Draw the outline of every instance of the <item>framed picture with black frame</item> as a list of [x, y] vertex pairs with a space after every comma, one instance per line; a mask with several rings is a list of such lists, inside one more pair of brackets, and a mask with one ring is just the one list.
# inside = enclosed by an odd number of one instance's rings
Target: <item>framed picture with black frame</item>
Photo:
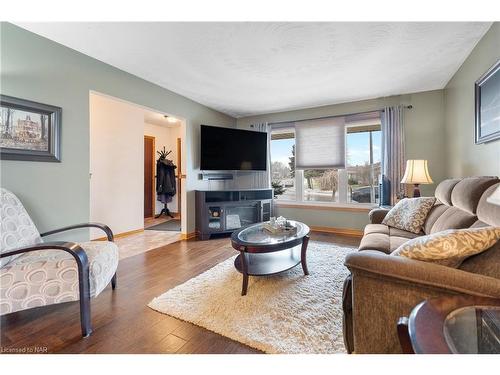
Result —
[[488, 71], [475, 82], [475, 144], [481, 144], [493, 141], [500, 139], [500, 60], [494, 65]]
[[4, 95], [0, 95], [0, 155], [2, 160], [38, 161], [41, 162], [61, 162], [60, 148], [61, 134], [61, 124], [62, 108]]

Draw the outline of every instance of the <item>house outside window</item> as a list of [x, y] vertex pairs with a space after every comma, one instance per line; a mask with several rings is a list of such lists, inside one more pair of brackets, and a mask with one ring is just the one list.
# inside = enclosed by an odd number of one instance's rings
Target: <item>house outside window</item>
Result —
[[[295, 163], [296, 142], [295, 131], [299, 126], [308, 126], [309, 123], [299, 121], [292, 123], [272, 125], [271, 142], [271, 172], [272, 182], [277, 200], [313, 204], [374, 204], [379, 202], [378, 182], [381, 171], [381, 128], [379, 111], [370, 113], [347, 116], [343, 118], [345, 125], [345, 167], [339, 168], [297, 169]], [[322, 118], [321, 127], [329, 127], [329, 122]]]

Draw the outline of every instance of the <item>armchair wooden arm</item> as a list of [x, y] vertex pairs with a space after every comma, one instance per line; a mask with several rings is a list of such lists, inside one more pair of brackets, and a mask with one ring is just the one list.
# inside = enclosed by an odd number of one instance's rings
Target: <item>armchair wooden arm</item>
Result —
[[89, 223], [82, 223], [69, 226], [57, 229], [42, 233], [41, 236], [42, 237], [62, 232], [76, 229], [93, 227], [98, 228], [104, 231], [107, 237], [108, 241], [113, 242], [114, 240], [114, 236], [112, 231], [107, 225], [99, 223], [91, 222]]
[[90, 301], [90, 290], [89, 267], [88, 257], [83, 249], [77, 244], [73, 242], [55, 241], [53, 242], [40, 243], [33, 245], [19, 248], [6, 252], [0, 254], [0, 258], [41, 250], [59, 250], [64, 251], [73, 256], [77, 264], [79, 284], [80, 318], [83, 338], [90, 335], [92, 331], [91, 324]]

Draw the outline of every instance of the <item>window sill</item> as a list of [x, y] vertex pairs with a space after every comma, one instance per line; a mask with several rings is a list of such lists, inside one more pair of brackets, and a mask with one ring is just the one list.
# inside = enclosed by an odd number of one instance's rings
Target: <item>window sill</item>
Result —
[[277, 207], [288, 208], [312, 209], [317, 210], [347, 211], [352, 212], [368, 212], [377, 207], [379, 206], [375, 204], [367, 204], [363, 203], [359, 204], [345, 204], [323, 203], [319, 203], [315, 202], [313, 203], [305, 202], [285, 201], [281, 201], [275, 200], [274, 202]]

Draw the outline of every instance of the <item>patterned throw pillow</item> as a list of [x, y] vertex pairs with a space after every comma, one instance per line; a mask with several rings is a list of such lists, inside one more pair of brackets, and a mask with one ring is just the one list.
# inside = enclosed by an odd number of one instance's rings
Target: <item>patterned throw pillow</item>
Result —
[[500, 227], [485, 227], [481, 228], [453, 229], [439, 232], [429, 235], [420, 237], [410, 240], [391, 253], [391, 255], [402, 256], [417, 260], [429, 262], [456, 268], [467, 258], [473, 255], [478, 254], [492, 247], [500, 238]]
[[387, 214], [381, 224], [418, 234], [421, 230], [429, 212], [437, 199], [433, 197], [420, 197], [418, 198], [405, 198], [398, 202]]

